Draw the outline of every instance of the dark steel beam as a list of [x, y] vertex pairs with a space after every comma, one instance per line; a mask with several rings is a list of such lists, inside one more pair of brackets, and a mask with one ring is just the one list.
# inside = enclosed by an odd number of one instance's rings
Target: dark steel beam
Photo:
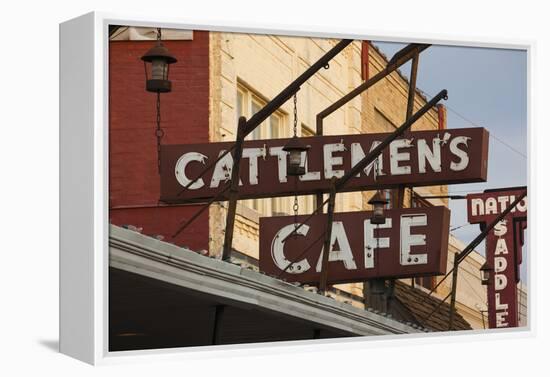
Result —
[[235, 152], [233, 158], [233, 165], [231, 173], [231, 179], [229, 193], [229, 200], [226, 218], [226, 225], [224, 243], [222, 256], [222, 260], [229, 260], [231, 252], [233, 238], [233, 234], [236, 212], [236, 208], [238, 196], [238, 187], [240, 178], [239, 174], [240, 170], [240, 163], [242, 156], [245, 133], [246, 119], [245, 117], [240, 117], [238, 122], [236, 142], [235, 145]]
[[413, 192], [412, 195], [413, 196], [414, 196], [421, 199], [455, 199], [453, 200], [460, 199], [466, 199], [466, 196], [462, 195], [446, 195], [422, 196], [418, 194]]
[[454, 254], [453, 267], [452, 281], [451, 298], [450, 308], [449, 321], [449, 330], [452, 330], [454, 324], [456, 296], [456, 291], [458, 276], [458, 254], [456, 253]]
[[327, 226], [325, 230], [325, 234], [324, 245], [322, 251], [322, 261], [320, 281], [319, 289], [322, 294], [326, 292], [328, 277], [328, 268], [329, 256], [331, 248], [332, 228], [333, 219], [335, 206], [336, 186], [336, 177], [332, 176], [331, 189], [329, 196], [327, 215]]
[[211, 343], [212, 345], [216, 345], [220, 344], [221, 338], [221, 333], [222, 321], [224, 314], [225, 309], [225, 305], [220, 304], [215, 306], [214, 311], [214, 320], [212, 334], [212, 339]]
[[[405, 117], [405, 120], [409, 120], [412, 115], [414, 108], [415, 96], [419, 56], [418, 47], [409, 45], [404, 49], [394, 55], [391, 61], [397, 61], [401, 56], [405, 56], [408, 54], [413, 53], [409, 83], [407, 105]], [[385, 312], [391, 312], [392, 301], [395, 283], [395, 279], [389, 279], [389, 289], [384, 292], [386, 305]], [[396, 202], [393, 208], [403, 208], [404, 206], [406, 185], [399, 185], [397, 189]], [[410, 134], [410, 128], [404, 131], [405, 138]]]
[[210, 205], [217, 201], [221, 200], [225, 195], [225, 193], [229, 190], [231, 185], [227, 183], [223, 190], [205, 204], [201, 206], [201, 207], [191, 218], [181, 225], [178, 229], [172, 236], [173, 239], [182, 232], [198, 218], [202, 213], [208, 209]]

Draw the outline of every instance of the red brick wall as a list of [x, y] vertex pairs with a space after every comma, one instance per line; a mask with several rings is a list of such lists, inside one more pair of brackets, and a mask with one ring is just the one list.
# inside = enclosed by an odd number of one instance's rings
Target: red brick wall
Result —
[[361, 76], [363, 81], [367, 81], [369, 78], [369, 54], [370, 42], [368, 41], [362, 41], [361, 44]]
[[[143, 63], [139, 58], [155, 43], [150, 41], [112, 41], [110, 45], [109, 70], [109, 188], [110, 222], [117, 225], [130, 224], [142, 227], [145, 234], [163, 234], [165, 239], [180, 245], [186, 245], [195, 250], [208, 249], [208, 212], [195, 221], [188, 229], [174, 240], [170, 237], [185, 218], [189, 218], [200, 207], [194, 206], [158, 207], [160, 183], [157, 164], [156, 136], [156, 94], [145, 91], [145, 80]], [[165, 132], [163, 144], [208, 142], [209, 134], [209, 39], [208, 32], [195, 31], [192, 41], [164, 41], [165, 45], [179, 60], [169, 68], [173, 89], [171, 93], [161, 94], [161, 126]]]

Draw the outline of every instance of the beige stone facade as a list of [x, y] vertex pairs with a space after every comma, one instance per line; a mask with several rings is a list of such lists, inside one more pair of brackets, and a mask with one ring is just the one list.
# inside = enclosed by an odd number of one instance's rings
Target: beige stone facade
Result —
[[[255, 109], [274, 97], [293, 80], [333, 46], [338, 41], [326, 39], [211, 32], [210, 38], [210, 138], [212, 142], [235, 140], [238, 115], [251, 116]], [[390, 132], [405, 121], [408, 91], [408, 81], [401, 73], [395, 72], [361, 95], [354, 99], [325, 119], [324, 134], [344, 134]], [[355, 41], [331, 61], [329, 69], [322, 70], [301, 87], [297, 97], [298, 135], [315, 130], [315, 118], [318, 113], [362, 83], [361, 41]], [[293, 198], [263, 199], [264, 203], [240, 202], [237, 211], [233, 248], [252, 258], [258, 259], [258, 220], [260, 216], [268, 216], [276, 212], [291, 213]], [[457, 307], [460, 314], [475, 328], [484, 328], [483, 312], [486, 308], [486, 290], [480, 283], [479, 270], [485, 259], [474, 252], [460, 267]], [[268, 123], [261, 126], [270, 130], [261, 131], [262, 137], [288, 137], [292, 134], [293, 112], [293, 102], [289, 99]], [[210, 252], [221, 253], [225, 226], [225, 203], [210, 206]], [[336, 211], [355, 211], [369, 209], [368, 201], [374, 192], [337, 194]], [[347, 294], [334, 296], [337, 300], [348, 301], [355, 306], [363, 307], [362, 298], [363, 292], [362, 282], [334, 286]], [[368, 56], [369, 77], [373, 76], [387, 65], [387, 58], [370, 44]], [[438, 111], [434, 108], [413, 125], [412, 130], [441, 128]], [[415, 192], [421, 195], [446, 195], [447, 186], [415, 187]], [[449, 245], [449, 270], [452, 266], [453, 255], [465, 246], [451, 235]], [[310, 213], [313, 209], [312, 198], [300, 197], [300, 213]], [[439, 298], [444, 298], [449, 291], [451, 281], [449, 277], [434, 294]], [[423, 106], [427, 100], [418, 92], [415, 98], [414, 112]], [[447, 200], [433, 199], [429, 202], [434, 205], [447, 205]], [[405, 192], [405, 207], [411, 204], [410, 189]]]

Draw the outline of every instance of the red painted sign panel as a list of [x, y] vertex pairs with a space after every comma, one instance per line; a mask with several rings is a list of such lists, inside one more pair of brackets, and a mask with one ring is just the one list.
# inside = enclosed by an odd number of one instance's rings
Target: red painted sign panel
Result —
[[[328, 280], [330, 284], [359, 281], [375, 278], [401, 278], [422, 275], [440, 275], [446, 272], [450, 211], [445, 207], [429, 207], [385, 210], [386, 224], [375, 225], [370, 222], [373, 213], [369, 211], [335, 213], [332, 228], [331, 249], [329, 253]], [[260, 218], [260, 255], [259, 262], [260, 270], [268, 274], [301, 283], [319, 283], [325, 229], [327, 224], [326, 215], [315, 215], [293, 235], [295, 226], [306, 220], [307, 216], [298, 216], [295, 223], [295, 216], [268, 217]]]
[[[521, 261], [521, 247], [523, 243], [523, 232], [526, 226], [527, 214], [527, 196], [486, 236], [486, 254], [487, 262], [491, 270], [489, 282], [487, 287], [489, 328], [518, 327], [518, 313], [517, 282], [519, 282], [519, 265]], [[493, 190], [482, 193], [467, 195], [468, 219], [470, 223], [486, 224], [491, 222], [501, 213], [519, 196], [524, 192], [525, 188], [517, 189]]]
[[[487, 176], [488, 132], [482, 128], [454, 129], [411, 132], [407, 137], [394, 140], [374, 162], [344, 187], [342, 191], [356, 191], [395, 187], [401, 184], [418, 186], [486, 181]], [[385, 133], [300, 138], [302, 142], [311, 148], [301, 156], [307, 173], [299, 178], [287, 176], [287, 153], [281, 149], [290, 139], [245, 141], [240, 169], [239, 198], [243, 199], [294, 195], [297, 191], [301, 194], [309, 194], [321, 191], [329, 192], [331, 177], [341, 177], [389, 135]], [[230, 179], [233, 161], [232, 153], [227, 155], [188, 189], [183, 188], [200, 175], [204, 168], [215, 161], [221, 153], [231, 147], [233, 142], [188, 145], [162, 145], [161, 150], [161, 201], [168, 203], [203, 201], [216, 196]]]

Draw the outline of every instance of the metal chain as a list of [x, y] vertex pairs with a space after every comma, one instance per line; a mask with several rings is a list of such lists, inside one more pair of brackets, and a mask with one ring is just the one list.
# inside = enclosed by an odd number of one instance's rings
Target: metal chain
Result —
[[156, 117], [156, 124], [157, 126], [156, 131], [157, 145], [158, 169], [160, 175], [161, 163], [161, 142], [164, 135], [164, 131], [161, 127], [161, 111], [160, 92], [157, 92], [156, 111], [157, 112]]
[[[157, 161], [159, 175], [161, 170], [161, 142], [164, 135], [164, 132], [161, 127], [161, 109], [160, 92], [157, 92], [156, 109], [156, 121], [157, 129], [156, 127], [157, 149]], [[161, 28], [157, 28], [157, 41], [160, 42], [162, 35]]]
[[293, 100], [294, 107], [293, 112], [294, 119], [293, 120], [293, 135], [296, 136], [297, 136], [297, 95], [295, 92]]
[[[297, 135], [297, 94], [295, 93], [293, 97], [293, 106], [294, 104], [293, 113], [293, 132], [295, 138]], [[295, 193], [294, 202], [293, 208], [294, 212], [294, 220], [295, 228], [294, 232], [296, 232], [298, 225], [297, 216], [298, 218], [299, 205], [298, 201], [298, 197]], [[296, 175], [295, 180], [295, 192], [296, 194], [298, 190], [298, 178]]]

